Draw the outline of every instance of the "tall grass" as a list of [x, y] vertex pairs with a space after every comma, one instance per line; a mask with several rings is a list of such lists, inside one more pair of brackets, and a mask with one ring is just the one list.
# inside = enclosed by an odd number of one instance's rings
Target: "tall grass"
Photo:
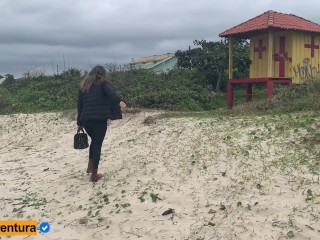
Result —
[[275, 113], [288, 113], [300, 111], [316, 111], [320, 110], [320, 100], [319, 96], [320, 90], [320, 81], [314, 81], [309, 84], [285, 86], [283, 85], [276, 88], [274, 96], [272, 99], [262, 99], [246, 104], [239, 105], [234, 107], [234, 112], [247, 113], [257, 113], [261, 112], [266, 113], [270, 112]]

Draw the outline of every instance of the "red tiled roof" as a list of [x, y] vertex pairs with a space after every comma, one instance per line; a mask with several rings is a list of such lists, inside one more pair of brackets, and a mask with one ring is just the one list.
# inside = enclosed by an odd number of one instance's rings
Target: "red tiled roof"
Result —
[[320, 25], [312, 22], [303, 18], [296, 16], [292, 14], [285, 14], [277, 12], [270, 10], [258, 16], [238, 25], [223, 32], [218, 35], [221, 37], [225, 37], [233, 35], [237, 35], [241, 36], [242, 35], [248, 37], [253, 32], [266, 30], [269, 28], [273, 28], [291, 30], [298, 30], [310, 32], [316, 32], [320, 33]]

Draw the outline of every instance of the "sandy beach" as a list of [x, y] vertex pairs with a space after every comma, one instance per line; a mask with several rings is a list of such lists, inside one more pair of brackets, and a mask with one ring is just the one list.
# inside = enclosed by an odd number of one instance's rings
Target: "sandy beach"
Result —
[[[145, 121], [160, 113], [142, 111], [134, 114], [125, 114], [123, 120], [111, 122], [103, 146], [99, 171], [105, 175], [100, 182], [93, 184], [86, 173], [88, 150], [73, 150], [73, 137], [76, 131], [76, 121], [57, 113], [21, 114], [0, 116], [0, 202], [0, 219], [31, 219], [50, 222], [51, 232], [33, 237], [12, 238], [14, 239], [86, 240], [99, 239], [178, 239], [202, 240], [213, 239], [300, 239], [320, 240], [320, 159], [318, 139], [313, 137], [319, 126], [320, 114], [308, 113], [287, 115], [228, 117], [196, 117], [162, 118], [152, 121]], [[174, 209], [173, 213], [162, 215], [167, 209]]]

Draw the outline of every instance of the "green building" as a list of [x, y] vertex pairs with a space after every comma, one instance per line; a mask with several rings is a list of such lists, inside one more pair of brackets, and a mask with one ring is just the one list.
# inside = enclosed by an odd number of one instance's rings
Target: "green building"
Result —
[[130, 67], [134, 69], [149, 69], [155, 72], [159, 73], [161, 72], [166, 73], [174, 68], [177, 64], [177, 57], [175, 57], [175, 55], [171, 53], [167, 53], [167, 54], [148, 56], [149, 57], [133, 58], [130, 64]]

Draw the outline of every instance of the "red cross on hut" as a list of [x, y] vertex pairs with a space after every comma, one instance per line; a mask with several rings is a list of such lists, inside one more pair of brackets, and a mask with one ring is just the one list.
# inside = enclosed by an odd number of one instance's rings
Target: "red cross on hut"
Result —
[[[273, 83], [300, 84], [320, 78], [320, 25], [292, 14], [284, 14], [270, 10], [258, 16], [227, 30], [219, 34], [220, 37], [228, 38], [229, 44], [229, 70], [228, 93], [228, 108], [232, 108], [233, 102], [233, 84], [246, 84], [247, 93], [246, 94], [246, 100], [251, 102], [252, 96], [252, 83], [265, 83], [267, 87], [267, 97], [271, 98], [273, 94]], [[250, 39], [250, 76], [246, 79], [233, 79], [232, 39]]]

